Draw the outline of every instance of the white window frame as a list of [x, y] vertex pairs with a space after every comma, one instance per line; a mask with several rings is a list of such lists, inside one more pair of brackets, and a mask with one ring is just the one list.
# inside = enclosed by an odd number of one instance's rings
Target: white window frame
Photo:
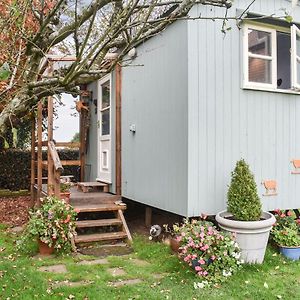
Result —
[[[277, 48], [276, 29], [271, 28], [257, 25], [249, 24], [245, 24], [243, 28], [243, 41], [244, 65], [243, 84], [244, 88], [248, 88], [253, 89], [257, 88], [262, 89], [277, 89]], [[249, 29], [271, 33], [271, 56], [254, 54], [249, 52], [249, 46], [248, 33]], [[271, 61], [271, 83], [267, 83], [253, 82], [249, 81], [249, 59], [250, 57], [254, 58], [258, 58]]]
[[300, 64], [300, 56], [297, 55], [297, 36], [299, 36], [300, 38], [300, 30], [296, 25], [292, 25], [291, 28], [291, 79], [292, 89], [297, 90], [295, 91], [300, 91], [300, 77], [299, 79], [297, 73], [297, 69], [298, 61]]

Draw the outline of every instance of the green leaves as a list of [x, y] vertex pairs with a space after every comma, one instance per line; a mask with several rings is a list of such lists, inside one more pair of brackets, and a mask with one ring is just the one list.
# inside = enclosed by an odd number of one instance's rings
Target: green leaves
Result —
[[253, 175], [250, 171], [249, 167], [243, 159], [238, 161], [232, 175], [231, 183], [227, 195], [228, 200], [227, 203], [228, 207], [228, 211], [231, 212], [236, 220], [245, 221], [255, 221], [260, 219], [261, 213], [261, 203], [259, 197], [257, 193], [257, 187]]
[[11, 74], [11, 72], [9, 64], [6, 61], [0, 68], [0, 80], [5, 81], [3, 80], [8, 80]]

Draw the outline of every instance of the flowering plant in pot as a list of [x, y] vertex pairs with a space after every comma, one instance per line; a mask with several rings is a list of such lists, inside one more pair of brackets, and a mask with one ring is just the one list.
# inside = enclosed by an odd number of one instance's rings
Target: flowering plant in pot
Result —
[[183, 226], [185, 226], [186, 222], [184, 219], [184, 223], [181, 225], [178, 223], [173, 224], [171, 227], [167, 224], [165, 224], [163, 225], [165, 232], [169, 234], [171, 236], [169, 240], [168, 238], [167, 241], [171, 248], [174, 252], [179, 252], [179, 250], [181, 243], [181, 239], [180, 237], [181, 231], [180, 231]]
[[240, 250], [233, 234], [218, 231], [214, 225], [210, 222], [201, 220], [192, 220], [191, 222], [187, 221], [179, 228], [180, 234], [178, 237], [181, 243], [179, 255], [186, 263], [194, 269], [198, 276], [202, 278], [206, 282], [222, 282], [238, 270], [243, 262], [240, 256]]
[[71, 192], [70, 194], [71, 183], [69, 182], [61, 182], [60, 185], [60, 198], [65, 200], [65, 202], [69, 204], [70, 202], [70, 198]]
[[276, 222], [273, 227], [271, 231], [271, 235], [273, 239], [278, 246], [281, 253], [288, 258], [295, 260], [300, 260], [300, 219], [295, 219], [295, 215], [290, 211], [285, 212], [278, 209], [275, 210]]
[[75, 227], [75, 220], [77, 213], [74, 208], [65, 202], [65, 201], [53, 196], [49, 196], [42, 199], [40, 207], [30, 212], [30, 218], [25, 229], [20, 241], [18, 241], [19, 246], [24, 246], [29, 240], [38, 239], [40, 250], [48, 252], [44, 254], [51, 254], [55, 249], [68, 251], [71, 250], [71, 243], [73, 238], [76, 234]]
[[220, 212], [216, 215], [216, 219], [220, 227], [224, 230], [235, 233], [237, 241], [241, 249], [242, 258], [244, 259], [246, 263], [262, 263], [263, 261], [270, 231], [275, 221], [275, 217], [271, 214], [267, 212], [262, 212], [262, 206], [257, 192], [257, 188], [254, 177], [249, 168], [248, 164], [242, 159], [237, 163], [232, 175], [231, 181], [227, 195], [227, 211]]

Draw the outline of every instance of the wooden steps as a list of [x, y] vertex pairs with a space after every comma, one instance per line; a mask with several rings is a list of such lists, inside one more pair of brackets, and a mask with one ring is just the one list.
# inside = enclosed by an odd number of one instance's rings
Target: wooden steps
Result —
[[[100, 182], [79, 182], [77, 185], [77, 189], [71, 190], [70, 204], [78, 211], [78, 221], [76, 221], [76, 227], [77, 235], [74, 240], [75, 243], [84, 243], [101, 242], [117, 240], [126, 240], [131, 244], [132, 238], [126, 223], [123, 213], [126, 208], [126, 204], [122, 202], [122, 197], [119, 195], [114, 195], [104, 191], [105, 188], [108, 192], [108, 184]], [[103, 188], [103, 191], [96, 190], [95, 188]]]
[[126, 210], [126, 205], [107, 204], [87, 204], [83, 205], [76, 205], [74, 206], [76, 210], [78, 210], [80, 213], [85, 212], [105, 212], [121, 210]]
[[75, 239], [75, 243], [85, 243], [101, 241], [112, 240], [116, 240], [123, 239], [127, 238], [127, 234], [125, 232], [121, 231], [117, 232], [113, 232], [103, 233], [94, 234], [78, 235]]
[[79, 228], [100, 227], [109, 226], [120, 226], [122, 225], [122, 221], [120, 219], [114, 218], [112, 219], [108, 219], [90, 220], [76, 221], [76, 227]]
[[109, 188], [108, 189], [108, 184], [106, 183], [95, 181], [97, 182], [79, 182], [77, 183], [77, 187], [80, 192], [80, 189], [83, 193], [87, 193], [92, 190], [100, 188], [104, 189], [103, 190], [103, 192], [108, 192]]

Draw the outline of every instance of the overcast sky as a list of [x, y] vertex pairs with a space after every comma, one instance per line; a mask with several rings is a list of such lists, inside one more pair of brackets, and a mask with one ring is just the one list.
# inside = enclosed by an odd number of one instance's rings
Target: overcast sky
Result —
[[[59, 106], [57, 109], [58, 118], [54, 118], [54, 140], [58, 142], [70, 142], [76, 132], [79, 132], [79, 117], [77, 112], [75, 108], [75, 104], [76, 98], [74, 98], [70, 95], [66, 94], [62, 94], [62, 102], [66, 105], [62, 106]], [[76, 112], [76, 116], [72, 115]]]

